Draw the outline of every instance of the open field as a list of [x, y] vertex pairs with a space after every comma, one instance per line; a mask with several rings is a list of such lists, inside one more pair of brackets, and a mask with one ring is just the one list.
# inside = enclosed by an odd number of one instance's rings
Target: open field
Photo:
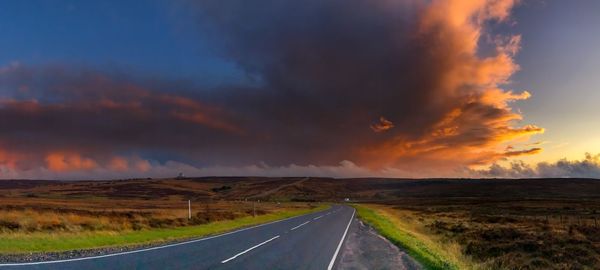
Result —
[[188, 202], [177, 198], [155, 201], [135, 200], [112, 200], [100, 198], [79, 198], [69, 199], [27, 198], [25, 203], [21, 198], [0, 198], [2, 205], [0, 209], [0, 232], [5, 233], [65, 232], [108, 231], [121, 231], [179, 227], [184, 226], [205, 224], [217, 221], [230, 220], [244, 217], [298, 209], [309, 207], [307, 203], [291, 203], [279, 204], [272, 202], [216, 201], [192, 201], [192, 217], [188, 220]]
[[115, 200], [127, 200], [134, 199], [152, 202], [174, 198], [181, 200], [191, 199], [195, 201], [218, 200], [240, 200], [285, 201], [307, 202], [312, 201], [340, 201], [346, 198], [362, 202], [383, 202], [403, 198], [462, 198], [469, 197], [492, 198], [600, 198], [600, 180], [584, 179], [528, 179], [510, 180], [490, 179], [486, 180], [468, 179], [387, 179], [373, 178], [351, 179], [315, 178], [275, 178], [253, 177], [207, 177], [202, 178], [168, 179], [148, 179], [105, 181], [44, 181], [22, 180], [0, 180], [0, 199], [9, 198], [25, 198], [22, 203], [26, 203], [32, 198], [48, 198], [52, 199], [71, 198], [89, 199], [96, 198]]
[[[600, 181], [589, 179], [457, 180], [442, 179], [422, 180], [394, 179], [270, 178], [225, 178], [210, 177], [178, 179], [62, 182], [58, 181], [0, 181], [0, 253], [51, 250], [66, 250], [78, 247], [110, 246], [208, 234], [297, 214], [307, 211], [321, 202], [340, 202], [347, 198], [358, 205], [359, 215], [396, 244], [406, 249], [412, 256], [431, 268], [486, 269], [594, 269], [600, 267]], [[187, 220], [187, 199], [192, 200], [193, 219]], [[254, 207], [258, 216], [253, 219]], [[90, 241], [77, 240], [79, 236]]]
[[359, 215], [366, 221], [395, 243], [409, 250], [414, 257], [434, 269], [447, 269], [451, 266], [461, 269], [600, 269], [600, 199], [589, 198], [575, 199], [526, 199], [470, 198], [424, 198], [414, 199], [404, 198], [382, 204], [358, 205]]
[[[56, 251], [136, 244], [203, 236], [310, 212], [319, 209], [317, 204], [308, 202], [284, 202], [249, 200], [225, 200], [217, 195], [228, 188], [222, 185], [200, 184], [180, 187], [177, 182], [169, 188], [155, 187], [152, 182], [135, 181], [109, 182], [22, 182], [0, 181], [1, 190], [0, 201], [0, 253], [12, 253]], [[188, 219], [188, 198], [192, 203], [192, 218]]]
[[125, 229], [69, 232], [70, 231], [39, 231], [31, 233], [11, 232], [3, 232], [0, 236], [0, 253], [13, 254], [36, 252], [50, 252], [76, 250], [104, 247], [111, 247], [155, 243], [181, 239], [194, 238], [221, 233], [240, 228], [305, 214], [325, 208], [322, 206], [313, 208], [301, 207], [294, 209], [288, 207], [255, 217], [248, 215], [231, 219], [220, 220], [200, 225], [154, 228], [150, 229], [130, 230]]

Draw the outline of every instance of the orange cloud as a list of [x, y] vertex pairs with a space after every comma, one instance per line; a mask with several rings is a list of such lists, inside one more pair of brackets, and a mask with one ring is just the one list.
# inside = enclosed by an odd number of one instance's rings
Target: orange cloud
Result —
[[413, 167], [421, 166], [454, 168], [464, 166], [486, 164], [501, 159], [523, 155], [532, 155], [541, 152], [541, 147], [515, 151], [501, 151], [503, 144], [544, 132], [543, 128], [533, 125], [513, 127], [523, 117], [511, 110], [510, 102], [528, 99], [531, 95], [527, 90], [517, 94], [511, 90], [504, 90], [499, 86], [509, 82], [510, 77], [519, 69], [513, 58], [520, 48], [521, 37], [517, 35], [505, 37], [499, 36], [493, 40], [497, 54], [485, 57], [478, 56], [478, 43], [484, 31], [484, 25], [488, 20], [504, 21], [509, 18], [511, 9], [519, 1], [507, 0], [484, 1], [437, 0], [432, 2], [424, 13], [420, 23], [419, 34], [422, 39], [433, 39], [440, 43], [440, 47], [431, 51], [449, 67], [443, 76], [440, 86], [448, 100], [458, 101], [433, 125], [421, 136], [415, 138], [401, 134], [390, 140], [371, 146], [360, 148], [359, 153], [370, 167]]
[[99, 166], [93, 159], [83, 157], [76, 153], [70, 153], [54, 152], [47, 155], [45, 159], [47, 168], [53, 171], [61, 172], [81, 170], [90, 170]]
[[114, 157], [109, 161], [108, 168], [115, 171], [127, 171], [129, 168], [129, 162], [126, 158], [117, 156], [115, 157]]
[[135, 169], [136, 169], [141, 172], [145, 172], [149, 171], [152, 167], [152, 166], [149, 161], [141, 159], [137, 159], [134, 163], [135, 165]]
[[24, 156], [20, 154], [11, 152], [1, 149], [0, 150], [0, 165], [5, 166], [11, 169], [17, 169], [18, 167], [19, 162], [24, 159]]
[[372, 124], [370, 127], [373, 131], [377, 133], [386, 131], [394, 127], [394, 124], [390, 121], [383, 117], [379, 117], [379, 122]]

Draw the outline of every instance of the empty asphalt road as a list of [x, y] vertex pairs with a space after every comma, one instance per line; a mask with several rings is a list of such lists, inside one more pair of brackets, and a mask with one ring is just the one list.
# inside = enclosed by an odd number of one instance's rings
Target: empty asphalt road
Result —
[[216, 236], [169, 245], [101, 256], [58, 261], [18, 264], [8, 264], [0, 265], [0, 269], [321, 269], [332, 269], [339, 258], [338, 254], [354, 216], [354, 209], [347, 206], [334, 206], [326, 211], [309, 214]]

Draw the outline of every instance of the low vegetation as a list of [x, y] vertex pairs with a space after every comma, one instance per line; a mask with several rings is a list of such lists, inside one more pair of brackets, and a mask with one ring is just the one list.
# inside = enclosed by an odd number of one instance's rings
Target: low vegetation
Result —
[[411, 224], [403, 222], [390, 212], [386, 207], [379, 205], [353, 205], [357, 210], [359, 218], [377, 230], [382, 235], [408, 252], [408, 254], [416, 260], [427, 269], [459, 269], [461, 261], [451, 260], [446, 249], [447, 247], [437, 243], [434, 238], [429, 237]]
[[56, 231], [55, 227], [49, 230], [32, 232], [4, 231], [0, 236], [0, 253], [7, 253], [14, 254], [32, 252], [65, 251], [69, 250], [138, 244], [167, 241], [178, 239], [193, 238], [220, 233], [243, 227], [264, 223], [320, 210], [326, 206], [318, 207], [288, 207], [267, 212], [261, 211], [260, 215], [255, 216], [249, 215], [228, 219], [218, 220], [200, 225], [184, 226], [174, 226], [155, 228], [151, 229], [147, 228], [136, 230], [119, 228], [113, 231], [107, 228], [99, 230], [86, 230], [73, 232], [60, 229]]
[[[152, 185], [141, 185], [134, 191], [127, 191], [128, 197], [122, 191], [95, 196], [88, 193], [69, 194], [74, 191], [73, 184], [42, 189], [38, 186], [37, 192], [15, 188], [0, 194], [0, 254], [15, 254], [29, 252], [61, 251], [149, 243], [204, 236], [232, 230], [237, 228], [259, 224], [319, 210], [325, 206], [307, 202], [291, 202], [281, 203], [274, 201], [244, 200], [223, 200], [217, 195], [232, 189], [221, 185], [214, 187], [209, 186], [202, 189], [195, 189], [197, 193], [191, 193], [188, 189], [187, 194], [181, 195], [166, 189], [159, 193], [152, 193]], [[191, 198], [191, 218], [188, 217], [188, 198]], [[98, 183], [88, 183], [87, 185], [98, 185]], [[105, 188], [110, 191], [110, 187]]]
[[[299, 203], [279, 205], [269, 202], [260, 203], [228, 201], [208, 202], [199, 201], [193, 202], [192, 217], [188, 217], [187, 201], [174, 199], [166, 201], [153, 202], [130, 200], [124, 201], [91, 199], [84, 202], [77, 200], [60, 200], [64, 203], [53, 208], [36, 206], [32, 200], [31, 205], [17, 206], [8, 204], [6, 199], [0, 209], [0, 234], [47, 232], [79, 232], [102, 231], [132, 231], [162, 228], [169, 228], [194, 225], [200, 225], [218, 221], [231, 220], [249, 216], [260, 215], [298, 208], [308, 207], [308, 204]], [[35, 200], [41, 205], [48, 205], [50, 200]], [[93, 206], [88, 206], [89, 202], [97, 204]]]
[[[117, 181], [32, 181], [28, 180], [0, 181], [0, 253], [27, 252], [122, 245], [143, 242], [164, 241], [176, 238], [194, 237], [219, 232], [316, 210], [319, 201], [342, 201], [346, 198], [358, 203], [357, 208], [360, 216], [396, 244], [404, 248], [424, 265], [432, 269], [600, 269], [600, 180], [586, 179], [427, 179], [419, 180], [366, 178], [362, 179], [227, 177], [159, 179], [137, 179]], [[187, 200], [192, 200], [192, 218], [188, 219]]]
[[[414, 257], [433, 269], [439, 269], [441, 261], [456, 266], [461, 269], [600, 269], [600, 227], [598, 223], [600, 211], [600, 199], [522, 199], [430, 198], [428, 199], [405, 199], [376, 205], [358, 206], [359, 214], [368, 222], [397, 244], [407, 249]], [[375, 214], [379, 219], [373, 220]]]

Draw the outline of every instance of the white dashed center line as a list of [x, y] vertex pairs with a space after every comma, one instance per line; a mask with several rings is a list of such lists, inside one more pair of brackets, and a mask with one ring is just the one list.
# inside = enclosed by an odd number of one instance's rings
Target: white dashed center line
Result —
[[323, 215], [313, 218], [313, 220], [317, 220], [322, 217], [324, 216]]
[[226, 263], [248, 252], [265, 244], [280, 237], [280, 235], [278, 235], [261, 243], [247, 249], [243, 251], [228, 259], [221, 261], [222, 264]]
[[301, 227], [302, 226], [303, 226], [310, 222], [311, 221], [307, 221], [295, 227], [291, 228], [291, 232], [292, 231]]

